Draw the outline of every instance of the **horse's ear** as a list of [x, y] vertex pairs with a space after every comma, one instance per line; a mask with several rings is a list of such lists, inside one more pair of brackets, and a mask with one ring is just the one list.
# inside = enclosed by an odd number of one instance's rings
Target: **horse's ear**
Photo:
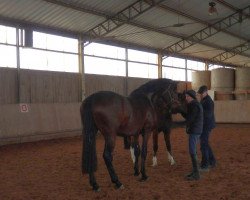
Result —
[[175, 90], [177, 93], [181, 93], [183, 88], [182, 83], [179, 81], [174, 81], [175, 85]]
[[173, 81], [173, 90], [177, 92], [178, 92], [177, 88], [178, 84], [178, 81]]

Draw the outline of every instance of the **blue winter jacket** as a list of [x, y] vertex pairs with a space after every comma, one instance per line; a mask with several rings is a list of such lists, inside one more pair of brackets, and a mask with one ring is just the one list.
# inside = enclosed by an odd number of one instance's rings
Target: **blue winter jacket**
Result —
[[209, 131], [214, 128], [215, 128], [215, 124], [214, 107], [214, 103], [210, 96], [208, 95], [202, 99], [201, 102], [200, 102], [203, 108], [203, 115], [204, 119], [203, 124], [203, 130], [207, 130]]
[[202, 133], [203, 127], [203, 109], [201, 105], [197, 100], [194, 100], [187, 104], [187, 113], [181, 113], [184, 118], [186, 118], [186, 130], [187, 134], [194, 134], [199, 135]]

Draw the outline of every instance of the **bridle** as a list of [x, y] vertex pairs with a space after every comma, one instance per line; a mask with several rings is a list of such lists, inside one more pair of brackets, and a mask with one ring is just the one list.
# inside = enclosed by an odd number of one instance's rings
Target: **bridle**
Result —
[[[164, 101], [167, 106], [171, 105], [170, 104], [172, 105], [174, 103], [179, 103], [178, 100], [175, 99], [173, 95], [173, 92], [171, 92], [171, 86], [173, 85], [169, 85], [169, 87], [161, 94], [160, 98]], [[167, 96], [168, 98], [165, 97]], [[171, 101], [168, 101], [169, 100]]]
[[180, 103], [173, 97], [173, 93], [171, 92], [171, 88], [172, 84], [170, 84], [160, 95], [159, 92], [156, 92], [152, 95], [151, 100], [153, 103], [155, 98], [157, 95], [158, 99], [161, 99], [165, 104], [166, 108], [168, 108], [168, 111], [171, 112], [171, 107], [173, 106], [170, 106], [174, 103]]

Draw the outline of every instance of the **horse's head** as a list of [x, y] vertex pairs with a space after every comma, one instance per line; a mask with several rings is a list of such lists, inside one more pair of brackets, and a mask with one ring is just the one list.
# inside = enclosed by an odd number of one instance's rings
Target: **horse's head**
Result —
[[178, 82], [169, 79], [161, 78], [163, 79], [158, 79], [152, 80], [144, 84], [135, 90], [130, 94], [130, 96], [134, 96], [137, 94], [143, 94], [147, 96], [151, 101], [154, 106], [155, 110], [160, 114], [170, 114], [174, 112], [179, 109], [186, 105], [185, 99], [185, 95], [183, 93], [183, 97], [182, 95], [177, 93], [178, 87]]
[[166, 86], [159, 89], [160, 90], [155, 91], [151, 97], [151, 100], [156, 110], [160, 114], [165, 114], [163, 115], [170, 114], [171, 114], [172, 110], [172, 108], [174, 108], [179, 105], [178, 99], [178, 95], [176, 91], [176, 84], [175, 82], [171, 82], [171, 84], [167, 84]]
[[187, 105], [185, 97], [185, 92], [181, 93], [177, 93], [175, 86], [174, 86], [164, 89], [166, 90], [159, 91], [153, 94], [151, 99], [155, 107], [159, 112], [164, 113], [174, 114], [176, 113], [185, 112], [187, 107]]
[[172, 109], [172, 113], [174, 114], [179, 113], [186, 112], [187, 108], [187, 104], [186, 100], [185, 91], [182, 93], [177, 93], [177, 101], [173, 104]]

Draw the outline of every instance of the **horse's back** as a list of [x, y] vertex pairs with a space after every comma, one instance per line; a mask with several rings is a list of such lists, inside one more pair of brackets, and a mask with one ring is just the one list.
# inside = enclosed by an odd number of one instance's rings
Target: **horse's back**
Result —
[[110, 91], [100, 91], [95, 93], [94, 93], [89, 96], [83, 101], [81, 106], [82, 108], [83, 109], [86, 104], [91, 104], [91, 107], [98, 106], [96, 105], [108, 106], [112, 105], [112, 104], [120, 102], [124, 100], [124, 97], [121, 95], [117, 93]]
[[87, 107], [87, 103], [91, 108], [92, 114], [96, 124], [100, 131], [103, 131], [101, 130], [102, 128], [104, 132], [105, 131], [117, 130], [122, 123], [125, 123], [126, 119], [131, 115], [132, 109], [129, 101], [128, 98], [114, 92], [110, 91], [101, 91], [93, 94], [86, 98], [83, 102], [81, 108], [81, 109], [83, 113], [86, 105]]

